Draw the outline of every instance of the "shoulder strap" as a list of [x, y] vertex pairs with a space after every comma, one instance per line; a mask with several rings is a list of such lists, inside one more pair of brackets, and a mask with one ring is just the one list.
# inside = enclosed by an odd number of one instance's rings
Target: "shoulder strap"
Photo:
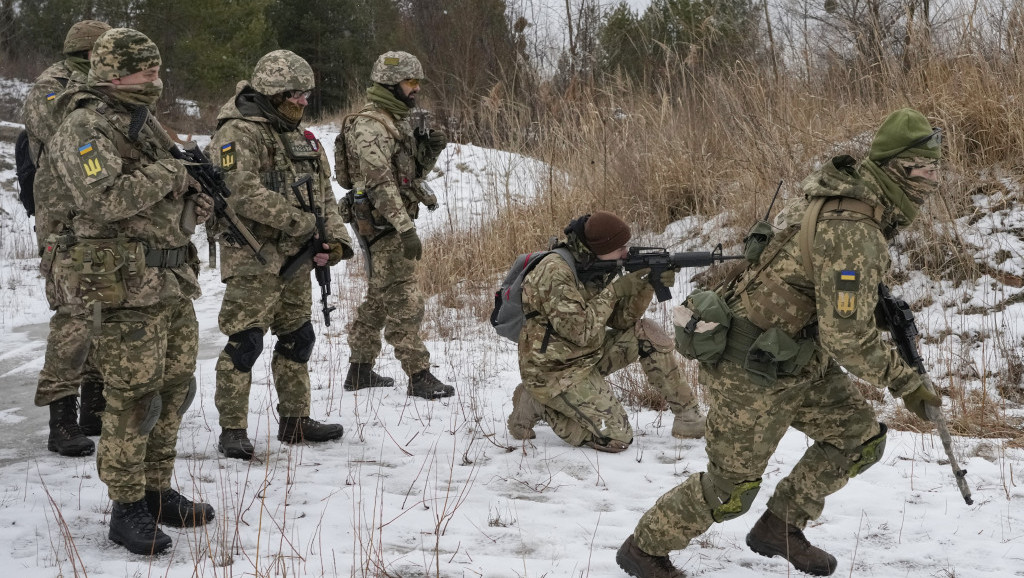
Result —
[[818, 197], [812, 200], [805, 214], [800, 227], [799, 247], [804, 268], [809, 280], [813, 275], [813, 267], [811, 246], [816, 233], [817, 224], [821, 219], [822, 214], [830, 212], [843, 212], [847, 211], [867, 217], [877, 226], [881, 226], [884, 209], [880, 204], [873, 204], [855, 198], [838, 196], [839, 197]]

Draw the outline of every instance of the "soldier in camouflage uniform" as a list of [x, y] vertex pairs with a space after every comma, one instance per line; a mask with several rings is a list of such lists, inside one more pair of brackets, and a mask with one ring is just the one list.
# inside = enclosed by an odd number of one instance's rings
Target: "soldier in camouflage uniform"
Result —
[[200, 526], [214, 517], [211, 506], [190, 501], [171, 488], [179, 424], [196, 391], [195, 371], [198, 346], [198, 325], [191, 300], [199, 296], [197, 254], [182, 223], [192, 218], [203, 222], [213, 208], [211, 198], [191, 193], [185, 164], [170, 155], [171, 140], [151, 115], [161, 92], [159, 51], [149, 38], [134, 29], [115, 28], [102, 34], [94, 44], [87, 83], [69, 97], [69, 113], [50, 140], [41, 170], [51, 172], [70, 193], [75, 206], [68, 249], [52, 261], [55, 292], [61, 308], [96, 332], [96, 362], [104, 378], [106, 404], [97, 456], [98, 473], [113, 501], [108, 538], [135, 553], [150, 554], [169, 548], [171, 540], [156, 524]]
[[413, 130], [408, 118], [415, 103], [424, 74], [419, 59], [405, 52], [387, 52], [377, 59], [371, 73], [372, 86], [367, 90], [368, 101], [362, 110], [348, 118], [336, 142], [336, 162], [339, 182], [353, 189], [353, 211], [360, 243], [371, 266], [366, 295], [349, 330], [351, 365], [344, 384], [346, 390], [392, 386], [395, 381], [373, 372], [373, 365], [381, 349], [381, 329], [409, 378], [408, 394], [430, 399], [454, 396], [454, 388], [439, 381], [430, 371], [430, 355], [420, 336], [420, 327], [424, 313], [424, 303], [415, 281], [416, 262], [421, 258], [422, 246], [415, 224], [421, 201], [430, 209], [436, 208], [437, 198], [424, 195], [416, 185], [433, 167], [447, 143], [447, 136], [440, 130]]
[[[627, 449], [634, 436], [626, 413], [604, 377], [638, 360], [651, 385], [663, 394], [675, 416], [672, 434], [681, 438], [700, 438], [705, 428], [691, 390], [675, 358], [672, 339], [656, 323], [642, 317], [655, 291], [647, 279], [649, 270], [637, 271], [615, 279], [615, 273], [596, 275], [587, 271], [589, 262], [625, 258], [631, 233], [629, 227], [613, 213], [601, 211], [575, 219], [565, 230], [568, 239], [560, 246], [570, 250], [573, 264], [558, 254], [546, 255], [522, 281], [522, 298], [525, 320], [519, 341], [519, 364], [522, 382], [513, 395], [513, 410], [508, 421], [509, 432], [517, 439], [534, 438], [533, 425], [543, 417], [561, 439], [574, 446], [584, 445], [601, 451], [618, 452]], [[666, 270], [661, 279], [669, 288], [675, 283], [675, 272]]]
[[[40, 374], [35, 397], [35, 405], [50, 407], [50, 429], [47, 448], [66, 456], [92, 455], [96, 446], [86, 436], [99, 435], [104, 404], [102, 379], [89, 355], [91, 338], [88, 327], [58, 308], [51, 276], [46, 274], [46, 294], [50, 307], [56, 311], [51, 318], [43, 369]], [[23, 116], [29, 139], [32, 159], [39, 167], [47, 143], [67, 113], [64, 106], [68, 99], [60, 98], [65, 91], [73, 92], [86, 81], [89, 69], [89, 53], [95, 40], [111, 26], [91, 19], [74, 24], [67, 33], [63, 48], [65, 59], [52, 65], [39, 75], [27, 96], [23, 109]], [[49, 172], [37, 172], [34, 185], [36, 232], [41, 256], [47, 247], [63, 246], [57, 239], [65, 230], [69, 221], [70, 197]], [[76, 402], [81, 388], [81, 415], [77, 416]]]
[[[228, 457], [250, 460], [254, 450], [246, 431], [253, 367], [262, 352], [263, 338], [268, 329], [278, 337], [271, 362], [280, 418], [277, 439], [286, 443], [321, 442], [340, 438], [344, 433], [341, 424], [325, 424], [310, 418], [310, 382], [307, 364], [316, 339], [311, 320], [311, 273], [313, 265], [333, 265], [354, 254], [330, 184], [330, 166], [317, 138], [300, 124], [310, 91], [314, 88], [314, 74], [307, 61], [287, 50], [276, 50], [262, 57], [255, 66], [251, 82], [239, 82], [234, 96], [219, 110], [217, 130], [210, 145], [211, 160], [222, 168], [226, 183], [233, 193], [228, 200], [262, 246], [266, 265], [259, 262], [249, 248], [232, 239], [222, 239], [221, 279], [227, 284], [218, 322], [228, 341], [218, 360], [215, 403], [220, 414], [221, 432], [218, 449]], [[311, 257], [288, 279], [279, 274], [285, 262], [314, 242], [315, 214], [302, 209], [291, 185], [310, 178], [316, 206], [326, 218], [327, 239], [318, 239]], [[308, 203], [306, 186], [298, 188], [303, 203]]]
[[809, 543], [801, 529], [821, 514], [826, 497], [844, 487], [848, 480], [882, 459], [886, 429], [841, 367], [862, 379], [887, 388], [916, 414], [926, 420], [926, 406], [940, 406], [940, 399], [880, 336], [874, 312], [878, 299], [878, 286], [891, 267], [886, 243], [913, 220], [924, 201], [938, 189], [937, 172], [941, 151], [938, 133], [918, 111], [902, 109], [891, 114], [878, 129], [867, 159], [858, 164], [849, 156], [836, 157], [801, 183], [806, 197], [788, 205], [775, 221], [781, 231], [746, 269], [716, 291], [734, 314], [719, 361], [701, 363], [701, 377], [709, 392], [711, 408], [707, 419], [707, 471], [696, 474], [662, 496], [642, 517], [635, 530], [618, 551], [617, 562], [631, 575], [644, 578], [684, 576], [669, 560], [669, 552], [682, 549], [713, 524], [738, 517], [749, 509], [771, 456], [789, 427], [797, 428], [815, 441], [788, 475], [779, 482], [765, 512], [747, 536], [747, 545], [760, 555], [785, 557], [796, 569], [814, 575], [830, 575], [836, 570], [836, 558]]

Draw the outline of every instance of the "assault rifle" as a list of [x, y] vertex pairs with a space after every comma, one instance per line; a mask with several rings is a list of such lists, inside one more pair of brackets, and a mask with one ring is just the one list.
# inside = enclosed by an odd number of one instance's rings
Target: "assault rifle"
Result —
[[[313, 214], [315, 218], [316, 235], [306, 243], [305, 247], [293, 256], [289, 257], [280, 270], [280, 276], [285, 279], [291, 278], [302, 265], [310, 261], [315, 254], [325, 252], [322, 248], [322, 244], [327, 243], [326, 220], [321, 209], [314, 200], [312, 177], [308, 174], [290, 186], [302, 210]], [[324, 317], [325, 326], [330, 326], [330, 314], [337, 308], [328, 305], [328, 298], [331, 293], [331, 276], [330, 267], [326, 265], [321, 266], [317, 265], [314, 269], [316, 279], [321, 291], [322, 312]], [[302, 196], [299, 189], [304, 186], [306, 190], [306, 201]]]
[[185, 167], [191, 177], [199, 183], [205, 193], [213, 199], [215, 214], [223, 223], [227, 230], [224, 235], [229, 242], [247, 245], [257, 260], [262, 264], [266, 264], [266, 260], [261, 254], [262, 246], [249, 230], [226, 200], [231, 194], [223, 179], [221, 171], [213, 166], [210, 160], [194, 142], [183, 150], [176, 145], [171, 146], [169, 150], [174, 158], [185, 161]]
[[[918, 331], [913, 313], [906, 301], [893, 296], [888, 288], [883, 282], [878, 285], [879, 298], [878, 310], [885, 322], [901, 358], [911, 366], [920, 374], [924, 376], [926, 386], [934, 392], [934, 386], [928, 376], [921, 356], [916, 345]], [[955, 481], [967, 505], [973, 504], [970, 489], [966, 481], [966, 470], [960, 468], [952, 449], [952, 441], [945, 418], [940, 408], [926, 405], [925, 409], [927, 417], [935, 424], [954, 475]]]
[[726, 256], [722, 254], [722, 245], [718, 244], [712, 252], [705, 251], [669, 253], [667, 249], [655, 247], [630, 247], [627, 257], [617, 260], [597, 260], [585, 267], [588, 271], [601, 272], [624, 271], [631, 272], [647, 268], [651, 270], [648, 279], [659, 302], [667, 301], [671, 296], [671, 290], [661, 283], [660, 275], [667, 270], [678, 270], [684, 268], [704, 267], [734, 259], [743, 259], [743, 255], [735, 256]]

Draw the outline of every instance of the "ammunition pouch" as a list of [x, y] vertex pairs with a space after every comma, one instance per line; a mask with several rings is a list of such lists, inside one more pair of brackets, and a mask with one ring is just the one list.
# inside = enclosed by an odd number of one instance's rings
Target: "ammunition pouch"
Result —
[[142, 242], [120, 237], [112, 239], [81, 239], [69, 249], [72, 272], [68, 279], [69, 287], [77, 297], [82, 299], [86, 304], [94, 303], [117, 306], [126, 302], [129, 292], [140, 287], [147, 262], [145, 248]]
[[677, 351], [685, 357], [712, 365], [718, 364], [726, 350], [733, 317], [731, 310], [722, 297], [714, 291], [706, 290], [692, 293], [687, 297], [683, 305], [677, 306], [673, 312], [673, 322], [675, 326], [675, 344]]
[[76, 238], [71, 234], [62, 234], [64, 235], [51, 234], [46, 238], [41, 257], [39, 270], [41, 275], [45, 278], [49, 278], [55, 260], [58, 254], [65, 255], [70, 247], [75, 244]]
[[341, 198], [338, 204], [338, 208], [340, 216], [343, 222], [347, 224], [350, 224], [354, 222], [354, 215], [353, 211], [354, 195], [354, 191], [350, 191]]
[[728, 336], [728, 342], [722, 357], [742, 367], [751, 374], [752, 381], [760, 385], [768, 386], [776, 382], [778, 378], [798, 375], [811, 360], [816, 350], [817, 325], [813, 325], [806, 327], [793, 337], [774, 327], [764, 331], [744, 317], [734, 317]]

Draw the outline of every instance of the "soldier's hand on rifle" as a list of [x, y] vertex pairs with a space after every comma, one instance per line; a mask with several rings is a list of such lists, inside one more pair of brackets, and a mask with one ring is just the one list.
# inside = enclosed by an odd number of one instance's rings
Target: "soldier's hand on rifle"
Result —
[[665, 287], [670, 288], [674, 286], [676, 278], [676, 274], [675, 270], [667, 269], [660, 274], [660, 281]]
[[[316, 266], [321, 267], [328, 265], [330, 257], [330, 246], [326, 243], [320, 243], [320, 249], [315, 251], [313, 255], [313, 261]], [[315, 239], [313, 243], [316, 243]]]
[[403, 245], [403, 256], [409, 260], [420, 260], [422, 255], [422, 245], [415, 228], [410, 228], [400, 234], [400, 238]]
[[440, 129], [427, 129], [425, 130], [418, 130], [414, 131], [417, 141], [425, 150], [427, 157], [435, 158], [447, 147], [448, 139], [446, 133]]
[[610, 287], [614, 295], [618, 298], [630, 297], [636, 294], [648, 285], [647, 277], [650, 272], [650, 268], [645, 268], [627, 274], [614, 280], [611, 284]]
[[941, 399], [931, 388], [927, 383], [923, 383], [922, 385], [904, 395], [903, 398], [906, 408], [923, 420], [930, 421], [927, 410], [928, 406], [935, 407], [941, 407]]
[[214, 208], [214, 203], [212, 198], [206, 194], [201, 192], [193, 196], [194, 206], [193, 210], [196, 216], [197, 223], [204, 223], [213, 214]]

